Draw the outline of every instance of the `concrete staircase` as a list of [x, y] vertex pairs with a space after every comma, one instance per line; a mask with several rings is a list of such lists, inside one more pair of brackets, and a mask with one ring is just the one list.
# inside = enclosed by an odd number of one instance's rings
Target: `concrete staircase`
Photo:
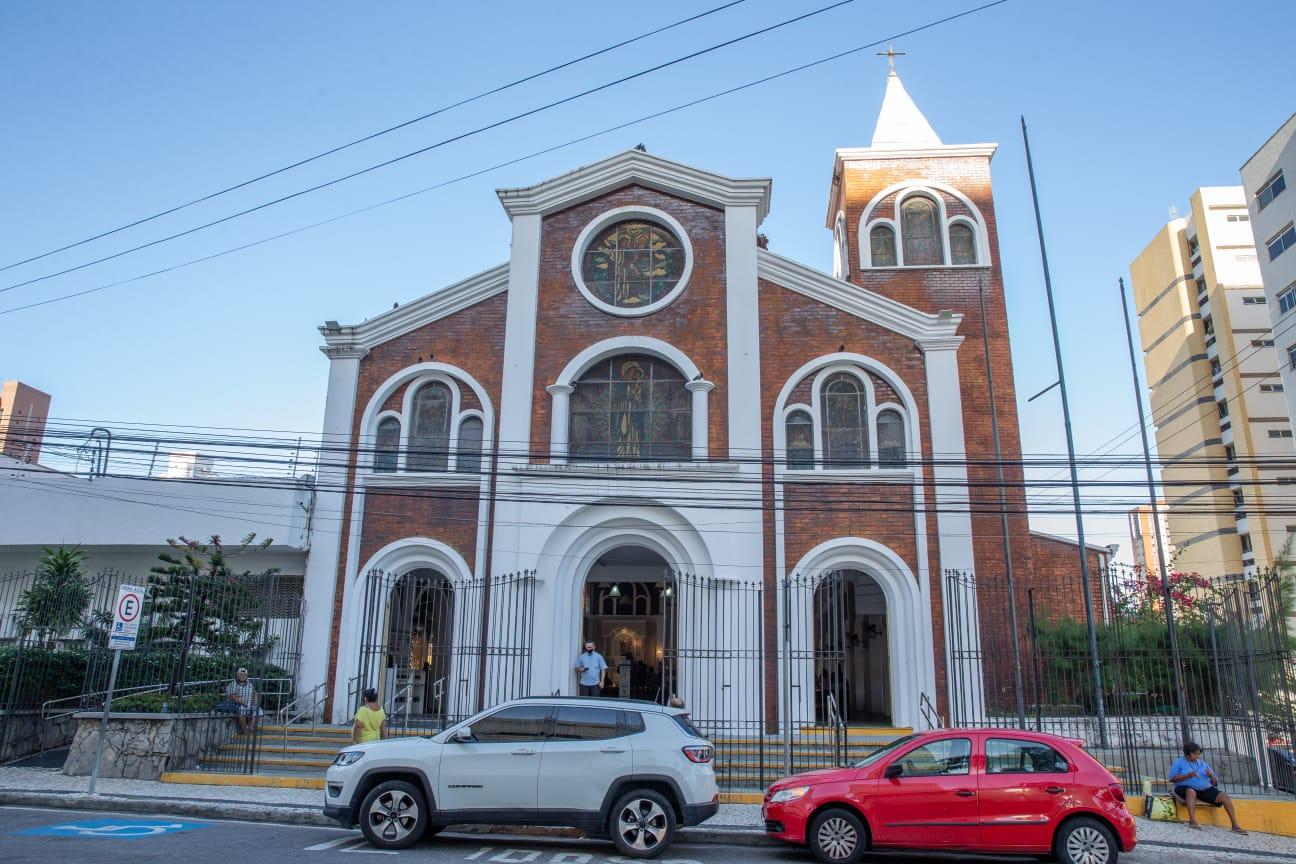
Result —
[[201, 761], [193, 771], [169, 772], [163, 776], [163, 782], [249, 785], [298, 788], [323, 788], [325, 771], [339, 750], [351, 744], [351, 729], [345, 726], [311, 725], [306, 724], [289, 726], [267, 724], [260, 728], [260, 750], [255, 774], [232, 773], [245, 762], [250, 735], [239, 733], [215, 754]]
[[[715, 768], [720, 788], [730, 791], [760, 791], [785, 774], [785, 740], [780, 734], [760, 737], [738, 737], [716, 736], [713, 741], [717, 751]], [[849, 765], [864, 758], [878, 748], [898, 738], [911, 733], [911, 728], [848, 726], [840, 746], [834, 746], [832, 729], [809, 726], [798, 731], [792, 742], [792, 773], [833, 768], [840, 762]]]

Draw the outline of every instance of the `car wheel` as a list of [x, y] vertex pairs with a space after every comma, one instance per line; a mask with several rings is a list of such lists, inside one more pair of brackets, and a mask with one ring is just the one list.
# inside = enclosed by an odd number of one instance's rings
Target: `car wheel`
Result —
[[845, 809], [829, 809], [820, 813], [811, 821], [807, 834], [808, 845], [817, 858], [827, 864], [856, 864], [868, 847], [867, 829], [857, 814]]
[[416, 843], [426, 830], [429, 816], [422, 791], [408, 782], [392, 780], [379, 784], [366, 795], [360, 808], [359, 819], [361, 830], [370, 844], [381, 849], [404, 849]]
[[616, 848], [624, 855], [635, 858], [650, 859], [659, 855], [672, 843], [676, 827], [676, 820], [673, 807], [663, 795], [651, 790], [637, 790], [622, 796], [613, 808], [609, 818], [609, 832]]
[[1054, 847], [1054, 855], [1061, 864], [1116, 864], [1119, 852], [1113, 833], [1106, 825], [1095, 819], [1081, 816], [1066, 823], [1056, 837]]

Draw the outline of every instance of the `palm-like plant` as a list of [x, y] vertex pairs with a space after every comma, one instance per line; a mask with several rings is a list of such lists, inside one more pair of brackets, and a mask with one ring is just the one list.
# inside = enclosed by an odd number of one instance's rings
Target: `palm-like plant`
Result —
[[82, 624], [85, 611], [91, 600], [92, 592], [85, 580], [84, 565], [86, 553], [79, 549], [60, 547], [56, 549], [44, 548], [32, 586], [20, 594], [15, 610], [18, 623], [24, 638], [34, 632], [41, 643], [51, 642], [60, 634]]

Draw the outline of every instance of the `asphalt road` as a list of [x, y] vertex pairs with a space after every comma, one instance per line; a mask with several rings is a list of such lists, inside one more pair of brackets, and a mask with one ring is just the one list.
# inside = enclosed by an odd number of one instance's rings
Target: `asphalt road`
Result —
[[[6, 864], [59, 862], [97, 864], [295, 864], [301, 862], [348, 864], [358, 859], [338, 856], [373, 855], [428, 864], [630, 864], [629, 859], [620, 858], [610, 843], [584, 840], [519, 838], [507, 836], [444, 834], [397, 853], [371, 849], [357, 831], [328, 828], [82, 811], [0, 807], [0, 860]], [[805, 852], [794, 848], [675, 844], [659, 861], [668, 864], [809, 864], [815, 860]], [[1029, 861], [975, 856], [944, 856], [887, 854], [866, 857], [866, 862], [904, 862], [908, 864], [951, 864], [955, 862]], [[1184, 849], [1148, 848], [1120, 859], [1129, 864], [1166, 864], [1183, 861]], [[1233, 861], [1251, 860], [1270, 864], [1281, 859], [1227, 856]]]

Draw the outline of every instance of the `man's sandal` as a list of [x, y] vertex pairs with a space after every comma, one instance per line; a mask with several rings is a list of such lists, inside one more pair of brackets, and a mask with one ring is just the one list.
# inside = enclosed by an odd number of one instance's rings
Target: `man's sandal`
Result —
[[1203, 830], [1202, 825], [1198, 824], [1200, 823], [1193, 822], [1188, 823], [1188, 827], [1195, 830]]
[[1245, 836], [1250, 834], [1249, 832], [1241, 828], [1232, 828], [1231, 831], [1236, 834]]

